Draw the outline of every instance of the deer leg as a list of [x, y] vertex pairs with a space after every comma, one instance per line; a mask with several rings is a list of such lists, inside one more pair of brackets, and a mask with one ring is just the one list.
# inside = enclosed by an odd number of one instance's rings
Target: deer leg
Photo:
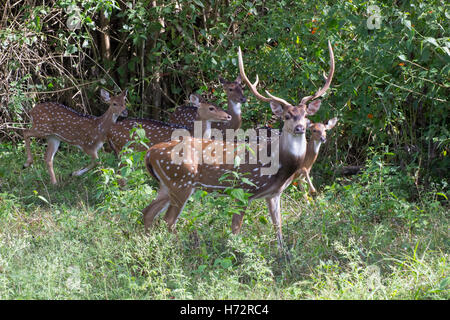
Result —
[[188, 189], [181, 190], [175, 194], [176, 193], [170, 193], [170, 204], [164, 217], [164, 219], [168, 225], [169, 230], [173, 232], [175, 231], [175, 225], [177, 221], [179, 216], [183, 210], [187, 201], [195, 189], [193, 188], [186, 188]]
[[[232, 221], [232, 232], [233, 234], [237, 234], [240, 233], [240, 230], [242, 226], [246, 208], [240, 211], [242, 212], [239, 214], [233, 214]], [[248, 203], [249, 206], [250, 202], [250, 200]]]
[[96, 166], [97, 166], [98, 162], [97, 164], [98, 156], [97, 151], [92, 152], [86, 151], [85, 152], [91, 156], [91, 163], [86, 167], [77, 171], [75, 171], [70, 175], [73, 176], [80, 176], [82, 175]]
[[306, 172], [305, 175], [304, 175], [308, 184], [310, 189], [309, 192], [311, 194], [315, 194], [316, 192], [316, 190], [314, 186], [311, 181], [309, 174], [309, 172]]
[[277, 230], [277, 238], [279, 250], [283, 248], [282, 230], [281, 225], [281, 215], [280, 200], [281, 194], [278, 194], [274, 196], [266, 199], [270, 215], [271, 215], [272, 222], [276, 228]]
[[33, 157], [31, 151], [30, 144], [30, 139], [31, 137], [35, 137], [42, 138], [46, 136], [46, 134], [32, 128], [24, 131], [25, 149], [26, 149], [27, 159], [24, 165], [23, 164], [23, 168], [26, 168], [30, 166], [33, 162]]
[[106, 141], [108, 142], [108, 146], [111, 148], [114, 153], [117, 159], [118, 158], [120, 161], [120, 151], [122, 151], [118, 149], [111, 140]]
[[242, 210], [241, 214], [234, 214], [232, 218], [232, 232], [233, 234], [237, 234], [239, 233], [242, 226], [245, 212], [243, 211]]
[[53, 167], [53, 162], [54, 156], [56, 153], [58, 149], [60, 144], [60, 140], [59, 140], [54, 137], [48, 137], [47, 142], [48, 140], [47, 151], [46, 149], [45, 160], [50, 176], [51, 183], [54, 185], [58, 184], [57, 183]]
[[160, 213], [168, 207], [170, 200], [167, 188], [163, 184], [159, 190], [156, 198], [152, 202], [151, 204], [146, 207], [143, 211], [144, 220], [145, 232], [148, 232], [148, 230], [152, 225], [154, 220], [158, 215]]

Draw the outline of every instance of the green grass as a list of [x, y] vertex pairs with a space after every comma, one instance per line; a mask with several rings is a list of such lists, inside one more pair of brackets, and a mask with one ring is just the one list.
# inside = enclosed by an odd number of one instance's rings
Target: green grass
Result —
[[240, 236], [231, 235], [231, 218], [227, 212], [230, 200], [197, 193], [188, 203], [177, 224], [177, 234], [168, 233], [161, 219], [149, 235], [144, 235], [141, 211], [155, 196], [157, 184], [139, 167], [122, 169], [128, 180], [127, 186], [120, 188], [117, 182], [115, 161], [111, 155], [102, 153], [102, 166], [82, 177], [68, 177], [69, 173], [87, 163], [89, 158], [74, 148], [63, 147], [55, 158], [55, 172], [61, 184], [51, 187], [43, 158], [44, 146], [33, 142], [34, 166], [22, 170], [25, 155], [23, 145], [0, 144], [0, 299], [317, 299], [449, 299], [450, 280], [449, 273], [448, 201], [436, 194], [445, 192], [446, 183], [436, 184], [434, 190], [419, 190], [409, 177], [377, 159], [369, 160], [367, 173], [348, 181], [339, 178], [331, 185], [322, 184], [320, 193], [315, 200], [306, 201], [296, 187], [290, 187], [283, 196], [282, 203], [284, 240], [287, 244], [290, 259], [279, 255], [274, 231], [264, 201], [255, 201], [249, 209]]

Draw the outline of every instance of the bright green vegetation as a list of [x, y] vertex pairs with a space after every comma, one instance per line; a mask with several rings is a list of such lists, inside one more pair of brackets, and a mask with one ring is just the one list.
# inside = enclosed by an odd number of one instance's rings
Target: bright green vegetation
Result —
[[[115, 174], [118, 170], [112, 155], [102, 154], [103, 166], [83, 177], [73, 178], [67, 175], [88, 159], [72, 149], [62, 149], [55, 158], [55, 171], [61, 182], [57, 187], [49, 186], [47, 170], [41, 156], [45, 148], [35, 143], [33, 150], [36, 155], [34, 166], [22, 171], [23, 146], [2, 145], [0, 155], [2, 166], [0, 174], [0, 298], [7, 299], [165, 299], [324, 299], [449, 299], [450, 280], [449, 273], [448, 201], [439, 192], [439, 188], [424, 190], [415, 186], [413, 177], [404, 176], [397, 168], [383, 161], [387, 156], [374, 156], [367, 164], [367, 172], [350, 180], [338, 179], [332, 184], [323, 188], [317, 199], [305, 201], [302, 192], [292, 185], [283, 196], [283, 232], [288, 248], [289, 258], [278, 253], [275, 234], [263, 200], [254, 202], [248, 211], [241, 235], [231, 235], [231, 216], [227, 212], [232, 202], [229, 198], [218, 198], [198, 192], [187, 205], [177, 224], [178, 234], [170, 234], [162, 220], [148, 235], [144, 234], [140, 210], [155, 197], [156, 183], [139, 167], [124, 167], [123, 172], [128, 180], [127, 187], [120, 188]], [[138, 159], [139, 155], [129, 155], [128, 159]]]

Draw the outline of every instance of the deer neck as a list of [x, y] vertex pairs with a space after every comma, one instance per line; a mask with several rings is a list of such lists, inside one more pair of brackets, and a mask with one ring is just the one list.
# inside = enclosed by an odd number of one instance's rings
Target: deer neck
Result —
[[[211, 137], [211, 121], [207, 120], [200, 120], [198, 114], [195, 120], [194, 126], [191, 131], [191, 136], [198, 138], [210, 139]], [[201, 124], [201, 129], [200, 131], [197, 124]], [[201, 136], [197, 136], [200, 134], [201, 132]]]
[[240, 129], [242, 120], [241, 115], [241, 103], [239, 102], [236, 103], [229, 99], [228, 102], [228, 112], [232, 117], [231, 121], [228, 124], [229, 127], [233, 129]]
[[286, 179], [293, 175], [297, 170], [299, 170], [305, 158], [307, 147], [307, 143], [306, 139], [305, 134], [295, 135], [287, 133], [283, 130], [280, 136], [279, 155], [279, 159], [280, 167], [278, 175], [282, 180]]
[[97, 123], [98, 123], [97, 127], [101, 136], [106, 136], [116, 122], [119, 115], [115, 115], [112, 110], [108, 109], [104, 114], [97, 119]]
[[317, 158], [322, 142], [319, 140], [310, 140], [307, 144], [307, 148], [305, 158], [302, 167], [305, 167], [309, 169], [311, 168]]
[[209, 121], [203, 120], [202, 123], [202, 136], [206, 139], [210, 139], [211, 137], [211, 122]]
[[294, 135], [290, 133], [287, 133], [283, 130], [280, 136], [280, 144], [279, 148], [280, 156], [280, 162], [283, 166], [284, 159], [287, 162], [303, 160], [305, 156], [307, 148], [307, 143], [306, 139], [305, 134], [298, 135]]

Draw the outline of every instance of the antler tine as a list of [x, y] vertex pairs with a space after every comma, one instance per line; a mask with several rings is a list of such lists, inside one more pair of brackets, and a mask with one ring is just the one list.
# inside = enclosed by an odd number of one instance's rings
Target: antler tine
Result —
[[262, 95], [257, 91], [256, 87], [259, 81], [258, 75], [256, 76], [256, 80], [254, 84], [251, 83], [247, 77], [244, 70], [244, 68], [242, 54], [240, 46], [238, 49], [238, 55], [239, 69], [241, 77], [255, 96], [258, 99], [265, 102], [270, 102], [272, 99], [266, 97]]
[[292, 105], [286, 101], [285, 100], [272, 95], [273, 94], [271, 94], [266, 90], [265, 89], [266, 94], [274, 101], [278, 102], [284, 105]]
[[330, 69], [328, 77], [327, 76], [325, 85], [312, 96], [307, 96], [302, 99], [300, 104], [302, 105], [311, 100], [323, 95], [329, 88], [333, 77], [335, 66], [334, 58], [334, 54], [332, 48], [331, 43], [328, 39], [328, 45], [330, 57]]

